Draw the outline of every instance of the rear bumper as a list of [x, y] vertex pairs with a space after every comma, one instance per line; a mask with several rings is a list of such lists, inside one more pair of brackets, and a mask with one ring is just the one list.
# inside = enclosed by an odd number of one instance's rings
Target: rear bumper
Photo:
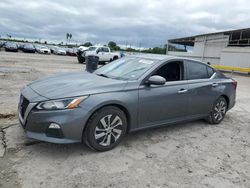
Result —
[[235, 106], [236, 102], [236, 91], [232, 93], [229, 99], [229, 103], [228, 110], [229, 110]]
[[23, 52], [28, 53], [35, 53], [35, 49], [23, 49]]
[[229, 110], [235, 106], [236, 102], [236, 100], [234, 99], [232, 100], [231, 100], [229, 104], [228, 109]]

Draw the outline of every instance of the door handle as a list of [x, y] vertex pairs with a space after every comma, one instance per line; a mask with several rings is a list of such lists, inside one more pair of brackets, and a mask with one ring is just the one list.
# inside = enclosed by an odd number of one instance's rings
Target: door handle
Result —
[[218, 83], [214, 83], [213, 82], [212, 87], [217, 87], [218, 85]]
[[178, 92], [180, 94], [185, 93], [189, 90], [185, 89], [180, 89]]

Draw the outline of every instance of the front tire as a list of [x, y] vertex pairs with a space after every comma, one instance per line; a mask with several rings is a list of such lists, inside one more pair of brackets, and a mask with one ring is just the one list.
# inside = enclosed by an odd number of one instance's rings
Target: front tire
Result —
[[114, 61], [118, 59], [118, 56], [114, 56], [113, 58], [113, 62]]
[[80, 55], [77, 55], [78, 63], [83, 64], [84, 64], [85, 60], [85, 58]]
[[224, 118], [226, 114], [228, 105], [226, 99], [224, 97], [220, 96], [215, 102], [213, 106], [212, 112], [211, 110], [209, 117], [208, 115], [207, 120], [210, 124], [219, 124]]
[[118, 145], [124, 136], [126, 132], [127, 126], [127, 121], [126, 116], [123, 111], [118, 108], [114, 106], [106, 106], [108, 107], [104, 107], [93, 114], [89, 120], [87, 124], [86, 130], [84, 131], [83, 138], [85, 143], [92, 149], [99, 151], [107, 151], [112, 149]]

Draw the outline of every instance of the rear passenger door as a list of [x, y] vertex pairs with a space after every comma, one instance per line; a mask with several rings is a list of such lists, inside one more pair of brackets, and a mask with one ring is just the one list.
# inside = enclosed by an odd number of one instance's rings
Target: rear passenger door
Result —
[[205, 64], [199, 62], [191, 61], [185, 61], [185, 65], [187, 70], [187, 75], [189, 87], [188, 104], [188, 116], [191, 117], [196, 117], [203, 116], [208, 114], [212, 108], [213, 103], [216, 97], [216, 90], [218, 90], [216, 82], [215, 84], [213, 79], [210, 79], [214, 73], [214, 70], [210, 67]]

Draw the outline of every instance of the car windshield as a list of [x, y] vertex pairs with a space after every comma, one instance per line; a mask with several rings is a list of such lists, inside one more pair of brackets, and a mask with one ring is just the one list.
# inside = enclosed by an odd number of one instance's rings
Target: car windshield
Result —
[[98, 47], [89, 47], [88, 51], [95, 51], [97, 48]]
[[16, 43], [12, 43], [10, 42], [5, 44], [7, 45], [5, 46], [12, 47], [17, 47]]
[[32, 48], [33, 48], [33, 45], [31, 44], [25, 44], [25, 47]]
[[122, 58], [102, 67], [95, 71], [95, 74], [100, 75], [98, 76], [108, 77], [116, 79], [129, 80], [135, 80], [139, 78], [141, 76], [148, 70], [152, 67], [155, 62], [154, 60], [141, 58]]

